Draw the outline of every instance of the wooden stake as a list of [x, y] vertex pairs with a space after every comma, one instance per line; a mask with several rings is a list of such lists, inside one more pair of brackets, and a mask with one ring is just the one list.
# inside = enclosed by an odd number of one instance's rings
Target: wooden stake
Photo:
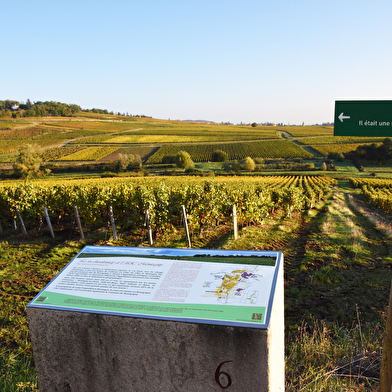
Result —
[[21, 224], [23, 233], [27, 236], [27, 232], [21, 215], [19, 211], [18, 206], [15, 207], [16, 213]]
[[1, 225], [1, 221], [0, 223], [0, 234], [3, 234], [3, 230]]
[[52, 239], [53, 238], [55, 238], [53, 230], [50, 219], [48, 212], [46, 207], [43, 207], [44, 215], [50, 231]]
[[383, 352], [380, 374], [380, 387], [379, 392], [392, 392], [392, 283], [391, 288], [389, 302], [386, 330], [384, 339]]
[[111, 221], [112, 228], [113, 232], [113, 238], [116, 242], [118, 240], [117, 236], [115, 224], [114, 215], [113, 211], [112, 206], [109, 206], [109, 213]]
[[237, 220], [236, 205], [233, 205], [233, 220], [234, 236], [234, 240], [237, 240], [238, 238], [238, 229]]
[[84, 235], [80, 219], [77, 206], [75, 204], [74, 206], [74, 210], [76, 222], [78, 226], [80, 234], [80, 240], [84, 241]]
[[182, 213], [182, 217], [185, 231], [187, 243], [187, 245], [190, 249], [191, 247], [191, 243], [188, 226], [187, 217], [185, 207], [184, 205], [181, 205]]
[[149, 211], [147, 208], [145, 211], [145, 223], [147, 227], [148, 231], [148, 233], [149, 245], [151, 246], [153, 245], [152, 232], [150, 224], [150, 218]]

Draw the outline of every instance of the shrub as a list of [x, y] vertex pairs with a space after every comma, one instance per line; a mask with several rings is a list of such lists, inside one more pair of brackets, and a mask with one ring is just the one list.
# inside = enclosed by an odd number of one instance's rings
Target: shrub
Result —
[[177, 153], [176, 157], [175, 162], [178, 168], [187, 169], [194, 168], [194, 163], [191, 158], [188, 152], [184, 151], [181, 151]]
[[213, 152], [212, 157], [212, 161], [215, 162], [226, 162], [229, 160], [228, 155], [225, 151], [221, 150], [217, 150]]

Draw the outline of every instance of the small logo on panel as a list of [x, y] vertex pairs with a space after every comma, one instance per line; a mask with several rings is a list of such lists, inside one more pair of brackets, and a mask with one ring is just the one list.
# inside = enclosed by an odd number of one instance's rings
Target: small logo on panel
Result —
[[252, 320], [261, 321], [262, 319], [262, 313], [253, 313], [252, 316]]

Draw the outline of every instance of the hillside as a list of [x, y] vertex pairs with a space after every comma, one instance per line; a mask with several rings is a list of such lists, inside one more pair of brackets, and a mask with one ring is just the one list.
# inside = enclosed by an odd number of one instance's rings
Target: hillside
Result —
[[[95, 168], [95, 174], [116, 171], [115, 163], [122, 156], [140, 156], [144, 166], [144, 174], [160, 175], [177, 172], [174, 164], [174, 156], [180, 151], [187, 151], [196, 165], [196, 172], [207, 173], [224, 171], [228, 173], [233, 172], [230, 162], [215, 169], [207, 163], [214, 160], [214, 152], [224, 150], [229, 161], [242, 160], [249, 156], [256, 161], [255, 172], [267, 173], [294, 171], [319, 171], [326, 157], [339, 153], [341, 158], [361, 146], [381, 145], [383, 138], [373, 138], [334, 137], [332, 126], [267, 126], [220, 124], [200, 122], [162, 120], [146, 117], [115, 115], [99, 109], [87, 111], [80, 110], [67, 117], [62, 116], [3, 118], [0, 122], [0, 168], [4, 172], [11, 169], [20, 148], [27, 144], [33, 144], [39, 146], [43, 161], [52, 173], [64, 173], [91, 172], [92, 164]], [[346, 170], [352, 175], [356, 172], [361, 175], [351, 161], [345, 161], [343, 165], [340, 159], [334, 161], [333, 170], [342, 176]], [[390, 175], [389, 162], [385, 161], [379, 168], [371, 167], [370, 172], [386, 176]], [[284, 164], [278, 159], [285, 159]], [[69, 108], [74, 106], [62, 104]]]

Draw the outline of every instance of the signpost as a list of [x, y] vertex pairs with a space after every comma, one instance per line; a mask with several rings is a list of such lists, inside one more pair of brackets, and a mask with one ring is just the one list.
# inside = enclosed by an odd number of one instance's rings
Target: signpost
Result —
[[335, 101], [334, 136], [353, 136], [358, 137], [362, 136], [375, 137], [392, 137], [392, 101], [386, 100], [352, 101]]

